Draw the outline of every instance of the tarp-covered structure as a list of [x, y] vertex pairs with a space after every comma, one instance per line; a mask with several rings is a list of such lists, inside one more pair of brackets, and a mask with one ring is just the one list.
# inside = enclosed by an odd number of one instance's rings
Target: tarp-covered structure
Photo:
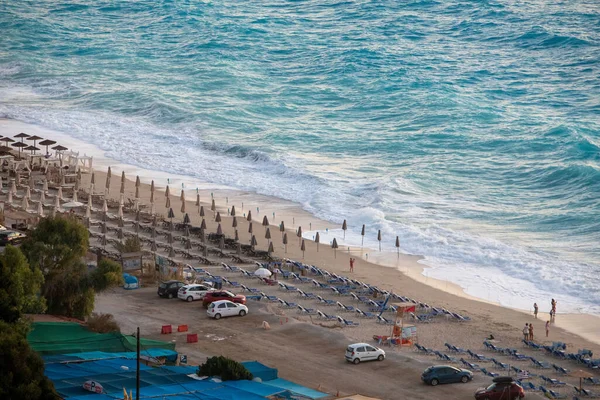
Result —
[[[88, 330], [83, 326], [76, 323], [54, 322], [37, 322], [32, 324], [32, 329], [27, 337], [28, 342], [34, 350], [43, 355], [52, 354], [65, 354], [95, 351], [110, 352], [127, 352], [136, 350], [136, 338], [132, 335], [125, 335], [115, 332], [103, 334], [95, 333]], [[176, 344], [160, 341], [141, 338], [141, 344], [144, 349], [159, 348], [174, 350]]]

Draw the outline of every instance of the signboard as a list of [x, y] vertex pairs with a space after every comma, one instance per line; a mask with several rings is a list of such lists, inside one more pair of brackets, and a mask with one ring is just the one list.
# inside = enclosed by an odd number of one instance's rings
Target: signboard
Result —
[[89, 380], [84, 383], [83, 386], [84, 389], [94, 393], [101, 394], [103, 393], [103, 388], [101, 384], [95, 381]]
[[142, 252], [136, 252], [134, 253], [123, 253], [121, 256], [122, 265], [123, 271], [142, 270]]
[[180, 355], [180, 364], [187, 364], [187, 355], [182, 355], [184, 354]]

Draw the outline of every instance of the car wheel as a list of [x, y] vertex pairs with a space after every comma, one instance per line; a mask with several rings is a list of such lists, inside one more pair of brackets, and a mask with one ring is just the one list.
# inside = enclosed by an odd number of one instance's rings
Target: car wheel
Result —
[[431, 386], [437, 386], [439, 383], [438, 379], [434, 378], [430, 381]]
[[462, 376], [461, 378], [461, 382], [463, 383], [467, 383], [469, 379], [468, 378], [467, 376]]
[[192, 296], [188, 296], [186, 300], [189, 302], [192, 302], [193, 301], [193, 297]]
[[379, 361], [383, 361], [384, 360], [384, 356], [383, 355], [379, 355], [377, 359]]
[[360, 359], [359, 358], [355, 358], [353, 361], [354, 364], [356, 365], [360, 363]]
[[167, 296], [168, 299], [172, 299], [173, 298], [173, 294], [171, 293], [170, 292]]
[[214, 315], [214, 319], [217, 320], [219, 320], [221, 318], [221, 314], [218, 313]]
[[246, 315], [246, 311], [245, 310], [241, 310], [239, 313], [239, 317], [240, 316], [242, 317]]

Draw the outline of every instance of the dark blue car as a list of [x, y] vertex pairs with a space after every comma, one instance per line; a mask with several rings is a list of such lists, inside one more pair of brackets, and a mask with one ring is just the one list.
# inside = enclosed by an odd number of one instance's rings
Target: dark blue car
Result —
[[460, 369], [452, 366], [444, 365], [428, 367], [423, 373], [421, 377], [422, 381], [433, 386], [446, 383], [456, 383], [460, 382], [465, 383], [471, 380], [473, 376], [471, 371]]

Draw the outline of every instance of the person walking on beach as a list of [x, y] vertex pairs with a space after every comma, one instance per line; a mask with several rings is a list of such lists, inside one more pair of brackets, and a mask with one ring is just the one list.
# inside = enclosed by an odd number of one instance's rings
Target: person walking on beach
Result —
[[549, 333], [550, 321], [548, 320], [545, 325], [546, 337], [548, 337]]
[[534, 303], [533, 308], [534, 306], [534, 316], [537, 320], [538, 312], [538, 307], [537, 303]]
[[353, 272], [354, 270], [354, 264], [355, 260], [354, 258], [350, 258], [350, 262], [349, 260], [350, 266], [350, 272]]
[[534, 337], [533, 330], [533, 325], [531, 322], [529, 325], [529, 341], [533, 341]]
[[528, 323], [526, 323], [524, 328], [523, 329], [524, 340], [528, 340], [529, 334], [529, 327]]
[[557, 303], [556, 300], [552, 298], [551, 301], [551, 310], [550, 314], [551, 320], [552, 322], [555, 318], [556, 312], [556, 307]]

